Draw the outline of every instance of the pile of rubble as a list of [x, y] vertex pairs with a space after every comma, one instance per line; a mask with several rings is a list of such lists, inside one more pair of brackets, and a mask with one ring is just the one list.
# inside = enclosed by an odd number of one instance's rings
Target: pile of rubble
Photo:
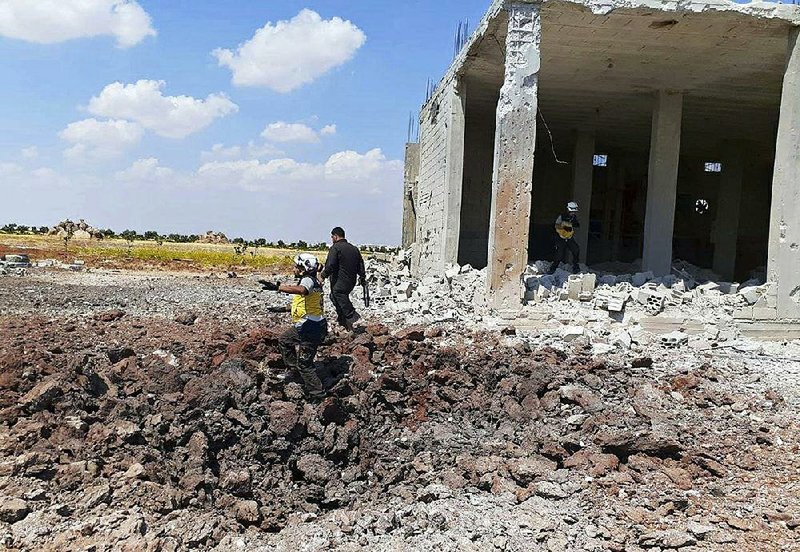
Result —
[[622, 313], [628, 304], [637, 304], [651, 315], [657, 315], [670, 307], [698, 307], [702, 309], [722, 310], [739, 317], [754, 317], [758, 319], [775, 318], [772, 285], [755, 278], [742, 283], [723, 282], [711, 272], [682, 261], [673, 266], [673, 274], [658, 278], [651, 272], [639, 272], [631, 274], [611, 274], [586, 271], [579, 274], [572, 274], [559, 268], [553, 275], [545, 273], [551, 264], [545, 261], [538, 261], [529, 266], [524, 277], [525, 291], [525, 301], [532, 303], [538, 303], [569, 300], [593, 303], [595, 307], [614, 313]]
[[[653, 315], [677, 310], [706, 318], [715, 317], [769, 319], [776, 317], [774, 287], [759, 277], [741, 283], [724, 282], [711, 272], [684, 262], [676, 262], [672, 275], [657, 277], [651, 272], [637, 272], [630, 274], [614, 274], [591, 270], [583, 265], [581, 274], [573, 274], [560, 268], [552, 274], [547, 274], [550, 262], [537, 261], [528, 266], [523, 277], [525, 303], [538, 310], [561, 309], [556, 304], [562, 302], [569, 305], [580, 303], [593, 309], [607, 311], [610, 316], [622, 320], [626, 309]], [[373, 307], [391, 315], [396, 315], [408, 322], [432, 323], [444, 321], [479, 322], [493, 317], [486, 303], [486, 270], [475, 270], [471, 265], [449, 267], [441, 275], [431, 275], [418, 279], [412, 277], [409, 264], [410, 255], [402, 250], [391, 262], [386, 263], [371, 259], [367, 262], [368, 279], [373, 290]]]
[[190, 324], [161, 317], [138, 318], [118, 309], [74, 320], [6, 317], [0, 322], [0, 542], [7, 550], [257, 550], [551, 550], [651, 551], [656, 550], [787, 550], [799, 543], [800, 511], [796, 500], [797, 416], [777, 392], [723, 365], [659, 363], [644, 357], [621, 363], [596, 361], [578, 347], [571, 353], [527, 347], [523, 341], [493, 334], [368, 324], [363, 333], [321, 347], [318, 368], [331, 393], [321, 404], [306, 404], [297, 381], [274, 376], [283, 370], [275, 332], [285, 321], [275, 318], [261, 321], [260, 327], [207, 318]]
[[31, 267], [31, 263], [29, 258], [27, 255], [19, 254], [9, 254], [0, 256], [0, 275], [16, 275], [23, 276], [27, 274], [27, 269]]
[[62, 221], [48, 231], [48, 236], [56, 236], [60, 238], [70, 238], [80, 240], [97, 239], [99, 240], [104, 238], [103, 233], [98, 229], [86, 223], [84, 219], [81, 219], [76, 223], [68, 219]]
[[217, 232], [210, 230], [203, 234], [198, 237], [197, 243], [212, 244], [226, 244], [230, 243], [229, 239], [227, 238], [225, 234], [221, 232]]
[[410, 256], [407, 251], [401, 250], [389, 263], [370, 258], [366, 261], [366, 268], [369, 284], [372, 290], [372, 310], [378, 310], [388, 316], [396, 316], [409, 322], [429, 323], [446, 322], [479, 322], [486, 313], [485, 270], [477, 270], [469, 265], [450, 267], [440, 276], [428, 276], [418, 279], [412, 277], [410, 267]]

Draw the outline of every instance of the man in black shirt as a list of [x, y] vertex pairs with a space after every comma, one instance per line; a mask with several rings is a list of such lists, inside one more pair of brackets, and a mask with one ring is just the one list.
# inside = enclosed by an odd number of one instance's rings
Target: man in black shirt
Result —
[[340, 227], [336, 227], [331, 232], [332, 246], [329, 252], [321, 275], [322, 279], [329, 278], [331, 285], [331, 300], [336, 310], [338, 323], [349, 331], [353, 331], [353, 326], [360, 318], [349, 297], [359, 278], [359, 285], [366, 280], [364, 261], [359, 250], [345, 239], [345, 231]]

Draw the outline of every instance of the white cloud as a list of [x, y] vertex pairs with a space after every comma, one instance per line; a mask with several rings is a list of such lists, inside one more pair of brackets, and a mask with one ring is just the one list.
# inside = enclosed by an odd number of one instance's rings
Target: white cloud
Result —
[[48, 167], [40, 167], [29, 170], [15, 163], [0, 163], [0, 176], [3, 180], [3, 184], [9, 193], [13, 189], [21, 189], [30, 186], [46, 186], [50, 185], [62, 187], [68, 185], [69, 180], [58, 172]]
[[19, 175], [23, 173], [24, 171], [23, 167], [16, 163], [6, 162], [0, 162], [0, 177], [10, 177]]
[[22, 158], [28, 160], [32, 160], [38, 158], [39, 154], [39, 150], [35, 145], [30, 147], [24, 148], [20, 151]]
[[215, 186], [237, 187], [252, 191], [265, 190], [275, 192], [288, 192], [298, 190], [310, 193], [322, 193], [334, 196], [351, 192], [381, 193], [402, 180], [403, 163], [398, 160], [387, 160], [381, 149], [374, 149], [363, 154], [353, 151], [345, 151], [334, 154], [323, 164], [304, 163], [286, 158], [261, 162], [255, 159], [211, 162], [203, 165], [197, 170], [198, 181], [205, 186]]
[[290, 21], [269, 22], [249, 40], [239, 45], [235, 52], [229, 49], [216, 49], [212, 53], [217, 59], [220, 66], [227, 67], [233, 72], [233, 83], [238, 86], [251, 86], [266, 87], [281, 93], [287, 93], [313, 81], [326, 73], [350, 60], [366, 40], [366, 35], [352, 23], [337, 17], [324, 21], [317, 12], [304, 8]]
[[[0, 201], [0, 219], [38, 225], [50, 224], [65, 217], [86, 219], [97, 225], [114, 228], [156, 229], [162, 232], [197, 233], [212, 228], [249, 238], [262, 237], [292, 241], [300, 239], [312, 242], [325, 240], [331, 227], [340, 225], [346, 228], [349, 237], [358, 243], [397, 243], [400, 236], [402, 194], [396, 192], [402, 188], [403, 174], [401, 161], [387, 159], [379, 149], [364, 153], [344, 151], [333, 155], [326, 161], [311, 163], [293, 159], [235, 160], [206, 163], [196, 170], [183, 170], [162, 165], [155, 157], [140, 159], [119, 172], [74, 166], [62, 175], [45, 166], [30, 170], [20, 163], [0, 162], [0, 179], [5, 201]], [[246, 194], [234, 193], [238, 190], [250, 190]]]
[[117, 82], [107, 85], [98, 96], [92, 98], [87, 109], [94, 115], [135, 121], [145, 128], [151, 130], [160, 135], [171, 138], [182, 138], [206, 128], [216, 119], [238, 111], [238, 106], [223, 94], [211, 94], [204, 100], [194, 98], [190, 96], [164, 96], [162, 92], [165, 82], [152, 80], [140, 80], [134, 84], [124, 84]]
[[98, 121], [95, 117], [71, 123], [59, 133], [59, 137], [73, 145], [64, 152], [65, 157], [70, 160], [77, 161], [88, 159], [106, 159], [115, 157], [123, 153], [127, 149], [138, 144], [144, 134], [144, 130], [139, 124], [121, 120]]
[[319, 142], [321, 136], [327, 136], [335, 134], [336, 130], [336, 125], [329, 125], [322, 128], [319, 132], [304, 124], [300, 123], [288, 123], [281, 121], [267, 125], [261, 136], [266, 139], [273, 142], [284, 143], [288, 142], [311, 143]]
[[116, 179], [123, 182], [146, 183], [161, 183], [165, 180], [175, 177], [176, 173], [173, 169], [161, 166], [158, 159], [154, 158], [146, 158], [135, 161], [130, 167], [115, 174]]
[[201, 152], [201, 160], [206, 161], [220, 161], [244, 159], [254, 159], [273, 158], [283, 156], [284, 152], [270, 144], [257, 144], [252, 141], [245, 146], [236, 145], [228, 147], [220, 143], [213, 145], [210, 150]]
[[401, 174], [403, 170], [403, 163], [398, 160], [387, 160], [381, 149], [375, 148], [362, 155], [354, 151], [344, 151], [331, 155], [324, 166], [325, 180], [355, 184], [365, 191], [373, 193], [381, 190], [386, 183], [384, 179], [389, 175]]
[[208, 186], [217, 186], [236, 187], [251, 191], [275, 191], [288, 190], [287, 185], [291, 184], [291, 189], [297, 189], [297, 184], [310, 183], [320, 181], [323, 177], [323, 171], [321, 166], [306, 163], [302, 163], [292, 159], [284, 158], [262, 162], [256, 159], [206, 163], [198, 169], [197, 174], [201, 184]]
[[156, 35], [150, 16], [135, 0], [0, 0], [0, 36], [24, 40], [30, 42], [45, 44], [57, 43], [73, 39], [105, 35], [116, 37], [118, 47], [126, 48], [136, 45], [147, 37]]

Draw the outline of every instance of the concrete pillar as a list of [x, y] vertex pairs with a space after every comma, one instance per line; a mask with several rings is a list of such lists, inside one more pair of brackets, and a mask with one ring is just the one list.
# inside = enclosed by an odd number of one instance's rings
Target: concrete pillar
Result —
[[741, 196], [744, 166], [744, 149], [737, 144], [725, 143], [721, 160], [722, 168], [720, 175], [720, 185], [717, 203], [717, 212], [712, 239], [714, 245], [713, 270], [727, 280], [733, 281], [735, 276]]
[[625, 207], [624, 201], [626, 170], [628, 163], [627, 158], [621, 157], [616, 164], [617, 169], [615, 174], [614, 199], [614, 211], [613, 228], [611, 233], [612, 237], [611, 261], [620, 261], [620, 250], [622, 239], [622, 228], [623, 210]]
[[643, 249], [643, 271], [652, 271], [657, 276], [663, 276], [671, 273], [673, 235], [680, 143], [683, 95], [679, 92], [661, 90], [657, 94], [653, 111], [649, 163]]
[[420, 149], [418, 143], [407, 143], [405, 150], [403, 206], [402, 247], [405, 249], [409, 248], [416, 240], [416, 222], [417, 224], [416, 207], [420, 159]]
[[581, 223], [575, 234], [575, 238], [580, 248], [580, 261], [586, 264], [588, 243], [589, 219], [591, 207], [593, 172], [593, 160], [595, 145], [594, 131], [578, 130], [576, 137], [576, 142], [573, 155], [572, 168], [573, 188], [572, 199], [578, 203], [580, 210], [579, 216]]
[[520, 279], [528, 263], [528, 243], [536, 130], [538, 80], [539, 76], [541, 31], [540, 4], [512, 2], [508, 6], [508, 31], [506, 43], [505, 76], [497, 108], [495, 146], [488, 256], [487, 282], [491, 305], [498, 309], [520, 309], [523, 287]]
[[782, 318], [800, 318], [800, 48], [799, 31], [796, 27], [790, 32], [787, 64], [784, 76], [772, 189], [768, 258], [768, 279], [776, 284], [777, 317]]
[[443, 263], [448, 264], [456, 264], [458, 260], [459, 242], [461, 226], [460, 222], [463, 187], [464, 152], [465, 138], [465, 114], [466, 96], [465, 83], [460, 79], [454, 79], [448, 92], [450, 98], [445, 104], [450, 106], [450, 111], [445, 120], [447, 125], [446, 156], [445, 228], [443, 244]]

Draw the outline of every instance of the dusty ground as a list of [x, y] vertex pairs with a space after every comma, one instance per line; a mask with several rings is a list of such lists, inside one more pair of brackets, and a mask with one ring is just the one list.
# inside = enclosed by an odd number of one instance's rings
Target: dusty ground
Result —
[[318, 370], [332, 391], [321, 404], [305, 404], [297, 384], [274, 377], [282, 368], [274, 337], [287, 321], [267, 308], [281, 302], [242, 278], [178, 274], [36, 272], [23, 277], [0, 277], [0, 543], [8, 550], [624, 550], [741, 551], [800, 550], [800, 500], [796, 345], [777, 345], [760, 355], [678, 352], [658, 348], [621, 355], [594, 358], [579, 340], [567, 352], [532, 348], [526, 338], [489, 331], [472, 333], [446, 324], [429, 328], [387, 328], [374, 320], [356, 337], [341, 337], [320, 349]]

